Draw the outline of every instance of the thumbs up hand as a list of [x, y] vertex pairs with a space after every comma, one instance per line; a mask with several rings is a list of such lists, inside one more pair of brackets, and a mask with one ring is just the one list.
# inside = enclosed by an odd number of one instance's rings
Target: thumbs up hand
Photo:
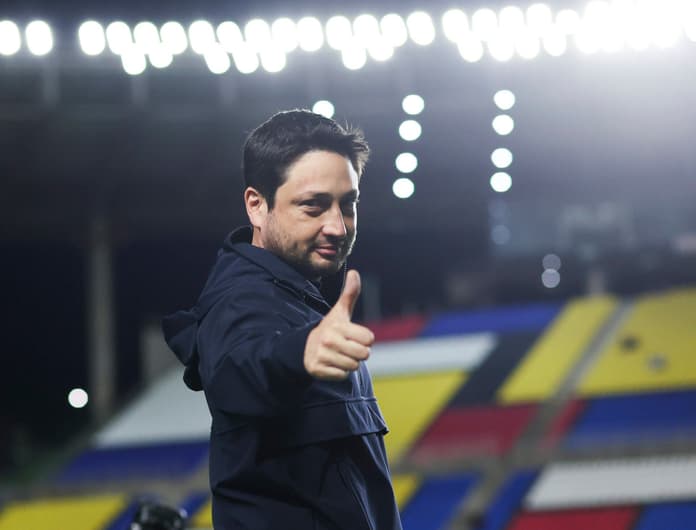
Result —
[[342, 380], [347, 378], [349, 374], [359, 368], [359, 362], [366, 360], [369, 356], [369, 347], [374, 343], [374, 334], [367, 328], [351, 322], [353, 310], [361, 290], [361, 286], [359, 273], [353, 269], [347, 272], [345, 284], [340, 297], [332, 309], [308, 336], [304, 354], [304, 366], [308, 373], [318, 379], [327, 380]]

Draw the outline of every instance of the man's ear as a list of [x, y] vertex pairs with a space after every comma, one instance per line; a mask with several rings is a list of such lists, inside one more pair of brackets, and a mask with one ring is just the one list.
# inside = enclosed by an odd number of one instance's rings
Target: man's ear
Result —
[[268, 213], [268, 205], [266, 199], [259, 191], [252, 187], [247, 187], [244, 192], [244, 200], [247, 213], [251, 224], [255, 229], [259, 229], [265, 225], [265, 221]]

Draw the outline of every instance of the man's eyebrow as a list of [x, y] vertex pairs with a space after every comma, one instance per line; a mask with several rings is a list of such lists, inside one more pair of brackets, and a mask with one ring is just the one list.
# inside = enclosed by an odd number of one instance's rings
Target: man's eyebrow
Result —
[[[293, 203], [298, 204], [305, 201], [310, 200], [316, 200], [330, 202], [333, 200], [333, 196], [329, 193], [323, 192], [305, 192], [292, 200]], [[341, 202], [357, 200], [360, 191], [355, 189], [350, 191], [341, 197]]]

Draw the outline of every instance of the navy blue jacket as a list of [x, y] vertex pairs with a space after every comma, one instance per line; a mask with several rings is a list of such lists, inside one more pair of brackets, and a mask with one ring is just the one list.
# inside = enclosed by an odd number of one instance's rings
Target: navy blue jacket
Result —
[[303, 360], [306, 337], [330, 309], [340, 293], [344, 272], [324, 282], [321, 290], [283, 260], [264, 249], [251, 245], [251, 228], [242, 228], [228, 235], [196, 306], [163, 319], [163, 328], [167, 342], [185, 366], [184, 380], [192, 390], [204, 390], [212, 418], [210, 454], [210, 479], [213, 496], [213, 522], [216, 530], [250, 529], [327, 530], [400, 530], [401, 525], [393, 494], [383, 440], [387, 430], [373, 393], [369, 374], [364, 362], [346, 381], [334, 382], [316, 380], [307, 373]]

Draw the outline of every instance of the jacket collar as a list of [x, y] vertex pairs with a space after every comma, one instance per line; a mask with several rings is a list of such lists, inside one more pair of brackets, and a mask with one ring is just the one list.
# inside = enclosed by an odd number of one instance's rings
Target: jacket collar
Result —
[[243, 226], [235, 230], [228, 235], [223, 246], [223, 250], [235, 252], [264, 269], [284, 285], [289, 286], [301, 293], [305, 293], [315, 298], [320, 298], [332, 306], [340, 295], [342, 288], [346, 270], [345, 264], [338, 273], [321, 279], [318, 284], [309, 280], [281, 258], [269, 251], [251, 244], [253, 233], [251, 226]]

